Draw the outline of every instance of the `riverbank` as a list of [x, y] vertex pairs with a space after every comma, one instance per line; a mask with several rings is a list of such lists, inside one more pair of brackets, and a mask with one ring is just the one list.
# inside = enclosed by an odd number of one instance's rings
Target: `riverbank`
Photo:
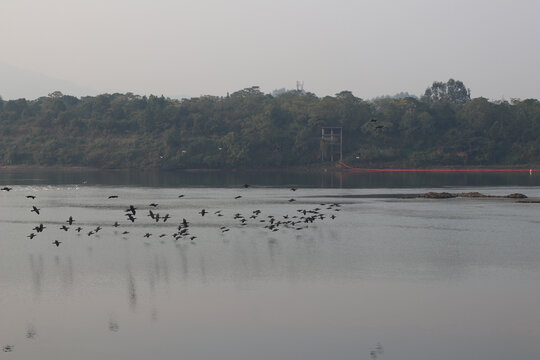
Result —
[[135, 168], [131, 167], [121, 168], [74, 166], [54, 166], [32, 165], [0, 165], [0, 171], [3, 170], [13, 171], [18, 170], [47, 170], [70, 171], [160, 171], [211, 172], [230, 171], [234, 172], [238, 171], [245, 172], [278, 172], [282, 171], [289, 172], [347, 172], [352, 171], [375, 172], [449, 172], [453, 171], [458, 172], [472, 172], [477, 171], [481, 172], [518, 171], [525, 171], [540, 172], [540, 165], [523, 164], [521, 165], [498, 165], [458, 166], [446, 165], [416, 168], [410, 167], [403, 167], [398, 164], [393, 163], [369, 164], [348, 164], [336, 162], [311, 165], [283, 167], [247, 168], [247, 167], [223, 168], [190, 168], [164, 169], [157, 167], [149, 167]]

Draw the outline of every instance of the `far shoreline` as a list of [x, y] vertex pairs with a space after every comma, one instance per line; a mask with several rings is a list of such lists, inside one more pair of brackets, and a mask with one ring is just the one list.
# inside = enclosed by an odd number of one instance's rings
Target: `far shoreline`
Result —
[[356, 173], [363, 172], [367, 173], [386, 172], [438, 172], [449, 172], [453, 171], [458, 172], [462, 171], [465, 172], [488, 172], [492, 169], [494, 173], [506, 170], [511, 171], [529, 171], [540, 172], [540, 165], [489, 165], [467, 166], [457, 166], [445, 165], [425, 167], [402, 167], [395, 164], [386, 164], [358, 165], [351, 168], [346, 168], [336, 163], [334, 164], [325, 163], [325, 164], [283, 167], [248, 168], [246, 167], [226, 168], [179, 168], [175, 169], [167, 168], [148, 167], [136, 168], [115, 168], [83, 166], [68, 166], [22, 165], [0, 165], [0, 171], [37, 170], [51, 171], [74, 172], [86, 171], [91, 172], [108, 171], [113, 172], [138, 171], [143, 172], [152, 171], [175, 172], [280, 172], [333, 172]]

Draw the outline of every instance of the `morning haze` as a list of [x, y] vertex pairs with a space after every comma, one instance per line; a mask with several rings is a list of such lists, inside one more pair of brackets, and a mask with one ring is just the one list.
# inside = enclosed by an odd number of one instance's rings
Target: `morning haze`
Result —
[[[257, 1], [249, 0], [217, 1], [143, 1], [123, 0], [90, 2], [77, 0], [15, 1], [4, 1], [0, 15], [0, 42], [3, 46], [0, 61], [0, 95], [5, 99], [20, 97], [34, 98], [55, 90], [79, 96], [107, 92], [127, 92], [176, 96], [221, 95], [254, 85], [267, 92], [280, 88], [294, 88], [297, 80], [304, 81], [306, 89], [320, 96], [332, 95], [346, 88], [362, 99], [405, 91], [419, 96], [434, 80], [461, 79], [473, 90], [472, 96], [494, 99], [508, 98], [540, 98], [540, 88], [538, 76], [540, 24], [536, 21], [540, 6], [537, 1], [406, 1]], [[35, 78], [6, 76], [8, 66], [40, 75]], [[59, 80], [44, 83], [43, 78]], [[28, 90], [20, 92], [21, 84]]]
[[267, 360], [540, 360], [540, 244], [539, 240], [540, 170], [539, 1], [341, 0], [0, 0], [0, 347], [1, 359], [80, 360], [112, 359]]

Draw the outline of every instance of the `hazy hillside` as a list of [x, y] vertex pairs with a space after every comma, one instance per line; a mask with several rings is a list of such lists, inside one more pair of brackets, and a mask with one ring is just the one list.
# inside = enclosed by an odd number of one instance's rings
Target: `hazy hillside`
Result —
[[461, 82], [450, 81], [446, 83], [434, 83], [421, 98], [383, 98], [373, 101], [366, 101], [354, 96], [348, 91], [321, 98], [308, 92], [290, 91], [274, 96], [262, 93], [257, 87], [243, 89], [225, 97], [208, 96], [174, 101], [163, 97], [128, 94], [108, 94], [81, 98], [55, 93], [33, 100], [0, 101], [0, 165], [56, 165], [119, 168], [139, 168], [144, 167], [171, 168], [277, 167], [319, 164], [321, 156], [321, 126], [338, 126], [343, 128], [343, 154], [346, 161], [355, 166], [424, 166], [519, 165], [540, 163], [540, 102], [535, 99], [491, 102], [484, 98], [470, 99], [470, 93]]
[[20, 99], [18, 98], [34, 99], [46, 95], [55, 91], [61, 91], [62, 93], [79, 96], [97, 95], [97, 91], [77, 85], [68, 81], [53, 78], [39, 73], [21, 69], [5, 63], [0, 62], [0, 96], [5, 100]]

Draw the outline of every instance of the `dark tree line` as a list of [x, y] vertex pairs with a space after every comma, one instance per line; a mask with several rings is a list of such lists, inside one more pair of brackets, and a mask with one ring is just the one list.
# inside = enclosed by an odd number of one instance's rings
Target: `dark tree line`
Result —
[[372, 101], [361, 100], [348, 91], [320, 98], [309, 92], [287, 91], [275, 96], [262, 93], [258, 87], [246, 88], [225, 97], [206, 96], [181, 100], [152, 96], [140, 96], [129, 93], [77, 98], [56, 92], [32, 101], [22, 99], [6, 101], [0, 100], [0, 165], [89, 166], [107, 168], [135, 168], [150, 167], [172, 169], [191, 168], [276, 167], [312, 165], [320, 162], [320, 135], [322, 126], [343, 126], [343, 150], [345, 161], [355, 165], [386, 166], [497, 165], [522, 165], [540, 162], [540, 102], [534, 99], [491, 102], [484, 98], [470, 99], [470, 91], [459, 81], [451, 80], [446, 83], [435, 82], [421, 98], [382, 98]]

